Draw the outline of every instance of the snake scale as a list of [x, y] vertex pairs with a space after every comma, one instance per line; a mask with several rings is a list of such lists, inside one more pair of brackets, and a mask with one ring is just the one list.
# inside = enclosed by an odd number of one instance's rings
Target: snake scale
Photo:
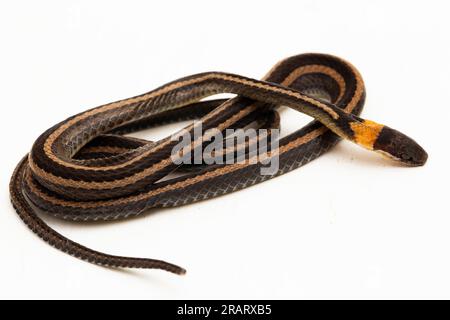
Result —
[[[30, 152], [17, 165], [10, 182], [10, 194], [12, 203], [19, 216], [32, 231], [55, 248], [86, 261], [105, 266], [123, 268], [156, 268], [179, 274], [186, 273], [183, 268], [160, 260], [109, 255], [83, 246], [61, 235], [46, 224], [37, 213], [41, 211], [67, 220], [82, 221], [108, 220], [136, 216], [152, 208], [174, 207], [218, 196], [242, 189], [298, 168], [326, 152], [342, 138], [411, 166], [420, 166], [426, 162], [427, 154], [414, 140], [391, 128], [359, 117], [365, 98], [364, 82], [356, 68], [341, 58], [324, 54], [311, 53], [289, 57], [276, 64], [261, 81], [229, 73], [211, 72], [192, 75], [167, 84], [145, 94], [103, 105], [75, 115], [57, 124], [46, 131], [36, 140]], [[203, 132], [214, 127], [222, 132], [230, 128], [243, 128], [247, 126], [258, 128], [277, 129], [280, 123], [277, 108], [286, 106], [315, 118], [312, 122], [297, 131], [279, 139], [278, 147], [269, 151], [269, 157], [278, 157], [279, 171], [270, 175], [260, 175], [261, 163], [251, 163], [182, 165], [172, 162], [171, 152], [177, 142], [169, 137], [153, 142], [130, 137], [124, 134], [165, 123], [183, 120], [200, 119]], [[208, 97], [220, 93], [236, 94], [230, 99], [203, 100]], [[199, 122], [194, 122], [183, 130], [192, 133]], [[201, 140], [193, 141], [192, 148], [202, 147]]]

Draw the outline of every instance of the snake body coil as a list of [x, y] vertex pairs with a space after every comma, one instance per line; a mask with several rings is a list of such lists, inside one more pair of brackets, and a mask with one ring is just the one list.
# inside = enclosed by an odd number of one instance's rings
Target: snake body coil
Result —
[[[351, 64], [337, 57], [321, 54], [304, 54], [285, 59], [279, 63], [260, 81], [232, 74], [216, 72], [198, 74], [177, 80], [145, 94], [93, 108], [63, 121], [44, 132], [34, 144], [30, 153], [21, 160], [13, 174], [10, 185], [11, 200], [18, 214], [28, 227], [46, 242], [60, 250], [89, 262], [113, 267], [136, 268], [157, 268], [180, 274], [186, 272], [182, 268], [160, 260], [114, 256], [94, 251], [66, 238], [48, 226], [35, 212], [40, 210], [64, 219], [85, 221], [118, 219], [140, 214], [149, 208], [172, 207], [210, 198], [244, 188], [290, 171], [316, 158], [335, 145], [341, 137], [371, 150], [377, 151], [412, 166], [423, 165], [427, 158], [426, 152], [410, 138], [391, 128], [359, 117], [365, 98], [364, 84], [359, 73]], [[273, 175], [259, 175], [260, 163], [247, 163], [203, 165], [188, 170], [185, 165], [176, 165], [171, 158], [171, 152], [176, 142], [169, 138], [154, 142], [127, 137], [122, 134], [167, 122], [200, 118], [204, 130], [215, 128], [222, 132], [229, 128], [241, 128], [252, 124], [258, 128], [278, 128], [279, 118], [276, 108], [287, 106], [314, 117], [314, 121], [297, 131], [279, 140], [279, 147], [269, 152], [271, 157], [278, 156], [280, 169]], [[234, 93], [236, 97], [226, 100], [199, 101], [204, 98], [217, 93]], [[175, 171], [185, 172], [176, 178], [162, 179]], [[191, 133], [197, 128], [195, 123], [185, 129]]]

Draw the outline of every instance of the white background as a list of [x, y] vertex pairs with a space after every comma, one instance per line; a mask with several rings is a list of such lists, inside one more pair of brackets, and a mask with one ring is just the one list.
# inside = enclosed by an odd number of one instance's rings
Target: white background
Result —
[[[360, 298], [450, 298], [450, 213], [448, 200], [449, 158], [449, 103], [450, 63], [448, 1], [238, 1], [125, 1], [3, 1], [0, 6], [1, 191], [0, 230], [0, 298]], [[9, 202], [8, 183], [14, 167], [40, 133], [60, 120], [91, 107], [148, 91], [164, 83], [192, 73], [217, 70], [260, 78], [280, 59], [304, 52], [324, 52], [338, 55], [357, 65], [365, 80], [369, 96], [362, 116], [392, 126], [414, 137], [429, 153], [429, 162], [422, 168], [403, 168], [345, 141], [313, 163], [286, 175], [236, 193], [185, 207], [158, 211], [142, 217], [117, 223], [77, 224], [46, 218], [50, 225], [73, 240], [108, 253], [164, 259], [185, 266], [189, 272], [183, 278], [155, 270], [113, 271], [83, 262], [55, 250], [33, 235], [16, 215]], [[291, 111], [281, 114], [284, 133], [300, 128], [308, 119]], [[150, 139], [167, 135], [180, 126], [170, 126], [158, 131], [147, 131], [140, 135]]]

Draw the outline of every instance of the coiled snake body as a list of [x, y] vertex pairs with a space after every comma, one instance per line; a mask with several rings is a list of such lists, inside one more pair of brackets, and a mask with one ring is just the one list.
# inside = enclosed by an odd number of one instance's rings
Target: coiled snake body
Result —
[[[60, 250], [87, 261], [105, 266], [129, 268], [157, 268], [183, 275], [185, 270], [177, 266], [160, 260], [115, 256], [95, 251], [66, 238], [48, 226], [35, 212], [41, 210], [64, 219], [85, 221], [119, 219], [139, 214], [151, 208], [176, 206], [210, 198], [244, 188], [297, 168], [323, 154], [343, 138], [412, 166], [424, 165], [427, 153], [415, 142], [403, 134], [386, 126], [358, 117], [363, 107], [365, 92], [363, 81], [358, 71], [349, 63], [337, 57], [321, 54], [303, 54], [282, 60], [260, 81], [232, 74], [218, 72], [202, 73], [177, 80], [145, 94], [93, 108], [63, 121], [44, 132], [35, 142], [30, 153], [21, 160], [13, 174], [10, 185], [11, 200], [16, 211], [29, 228], [45, 241]], [[176, 142], [170, 137], [154, 142], [127, 137], [121, 134], [171, 121], [200, 118], [204, 130], [215, 128], [222, 132], [229, 128], [241, 128], [253, 123], [258, 128], [278, 128], [279, 120], [276, 108], [287, 105], [316, 119], [299, 130], [279, 140], [279, 147], [270, 151], [270, 157], [279, 157], [279, 170], [272, 175], [260, 175], [261, 163], [246, 163], [202, 165], [186, 171], [185, 165], [176, 165], [171, 158], [171, 152]], [[199, 101], [204, 98], [217, 93], [234, 93], [236, 97], [230, 99]], [[185, 172], [180, 177], [161, 179], [176, 171]], [[189, 132], [194, 132], [195, 123], [185, 128]]]

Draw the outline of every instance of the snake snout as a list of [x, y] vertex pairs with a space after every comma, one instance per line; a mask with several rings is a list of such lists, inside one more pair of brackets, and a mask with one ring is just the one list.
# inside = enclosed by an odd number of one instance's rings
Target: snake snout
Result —
[[384, 126], [374, 144], [374, 151], [380, 151], [403, 163], [413, 166], [421, 166], [426, 163], [428, 156], [427, 152], [415, 141], [401, 132], [386, 126]]

